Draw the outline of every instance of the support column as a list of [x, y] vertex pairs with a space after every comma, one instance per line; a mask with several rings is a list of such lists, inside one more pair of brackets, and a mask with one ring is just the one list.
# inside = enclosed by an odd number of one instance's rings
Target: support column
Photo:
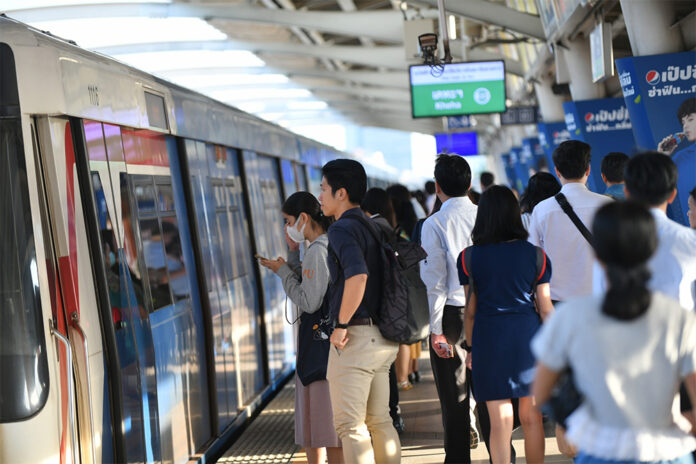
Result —
[[561, 52], [566, 54], [566, 60], [570, 81], [569, 85], [573, 101], [599, 99], [606, 97], [606, 90], [603, 84], [595, 84], [592, 82], [590, 49], [589, 40], [583, 36], [567, 44], [568, 50], [563, 49]]
[[675, 18], [675, 2], [667, 0], [621, 0], [620, 3], [629, 37], [633, 55], [640, 56], [678, 52], [683, 50], [683, 42], [679, 27], [671, 28]]
[[552, 86], [553, 82], [551, 77], [545, 76], [539, 78], [539, 82], [535, 82], [534, 85], [535, 93], [543, 120], [550, 122], [564, 120], [564, 112], [562, 104], [563, 104], [564, 100], [563, 96], [554, 94], [552, 90]]

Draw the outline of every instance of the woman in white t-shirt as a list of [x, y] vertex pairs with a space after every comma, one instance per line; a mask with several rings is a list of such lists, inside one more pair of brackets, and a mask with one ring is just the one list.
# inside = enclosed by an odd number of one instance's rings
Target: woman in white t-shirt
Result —
[[647, 209], [632, 202], [613, 202], [601, 208], [596, 214], [593, 225], [595, 252], [606, 273], [609, 287], [605, 294], [569, 301], [561, 305], [542, 327], [532, 342], [532, 349], [539, 363], [533, 390], [538, 405], [546, 402], [562, 371], [568, 366], [572, 369], [577, 388], [584, 397], [583, 403], [567, 420], [567, 440], [579, 450], [576, 464], [598, 463], [653, 462], [693, 463], [691, 452], [696, 446], [694, 431], [684, 418], [680, 416], [677, 392], [683, 380], [692, 402], [696, 397], [696, 315], [661, 293], [651, 293], [646, 286], [650, 276], [646, 263], [658, 245], [654, 219]]

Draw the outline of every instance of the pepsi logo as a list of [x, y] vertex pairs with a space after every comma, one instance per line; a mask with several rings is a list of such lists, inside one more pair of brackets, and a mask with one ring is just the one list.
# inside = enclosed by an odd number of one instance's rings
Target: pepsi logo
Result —
[[650, 70], [652, 71], [648, 71], [645, 78], [646, 78], [646, 82], [650, 85], [655, 85], [659, 83], [660, 81], [660, 73], [654, 70]]
[[585, 117], [583, 118], [586, 120], [584, 121], [589, 123], [594, 117], [595, 116], [591, 113], [586, 113]]

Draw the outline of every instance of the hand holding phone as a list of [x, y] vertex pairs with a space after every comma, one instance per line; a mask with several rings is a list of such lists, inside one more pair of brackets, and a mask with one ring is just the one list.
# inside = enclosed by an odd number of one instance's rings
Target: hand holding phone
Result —
[[264, 257], [257, 253], [253, 256], [258, 260], [264, 260], [268, 261], [268, 259]]
[[451, 358], [454, 356], [453, 353], [453, 349], [452, 345], [447, 343], [439, 342], [438, 345], [440, 349], [441, 350], [445, 351], [446, 355], [447, 358]]

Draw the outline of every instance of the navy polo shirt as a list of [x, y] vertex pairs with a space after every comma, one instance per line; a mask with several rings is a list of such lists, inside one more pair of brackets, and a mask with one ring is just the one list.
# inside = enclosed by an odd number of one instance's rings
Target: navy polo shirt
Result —
[[360, 208], [356, 207], [345, 212], [340, 219], [331, 225], [328, 230], [329, 245], [333, 252], [334, 256], [329, 256], [328, 263], [331, 276], [331, 284], [329, 288], [329, 300], [332, 317], [337, 318], [339, 313], [346, 279], [361, 274], [368, 274], [364, 297], [352, 318], [369, 318], [371, 313], [378, 314], [381, 304], [381, 269], [380, 246], [366, 226], [357, 220], [352, 219], [348, 216], [360, 216], [369, 220]]

